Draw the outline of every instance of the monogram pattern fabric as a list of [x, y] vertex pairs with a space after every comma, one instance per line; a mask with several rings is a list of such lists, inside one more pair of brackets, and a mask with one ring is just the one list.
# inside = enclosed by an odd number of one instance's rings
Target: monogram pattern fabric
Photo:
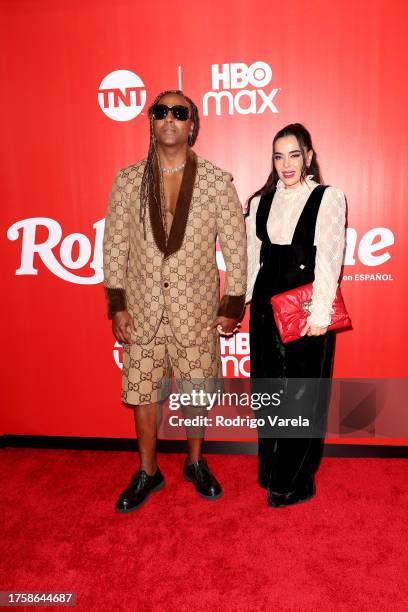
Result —
[[149, 343], [157, 332], [165, 306], [168, 313], [171, 328], [179, 343], [185, 347], [208, 343], [208, 333], [205, 328], [216, 318], [220, 302], [219, 293], [219, 275], [216, 260], [215, 246], [217, 234], [226, 264], [224, 296], [245, 296], [246, 286], [246, 235], [241, 205], [230, 175], [204, 159], [197, 157], [197, 170], [182, 243], [179, 249], [167, 257], [160, 251], [154, 239], [150, 215], [146, 215], [146, 240], [143, 233], [143, 225], [140, 220], [140, 187], [145, 165], [145, 160], [119, 171], [113, 185], [106, 220], [103, 246], [104, 266], [104, 283], [106, 290], [123, 290], [127, 309], [135, 321], [136, 341], [141, 344]]
[[128, 404], [135, 405], [151, 404], [164, 400], [171, 391], [171, 373], [173, 369], [176, 388], [179, 393], [190, 393], [193, 389], [198, 391], [202, 390], [208, 393], [212, 393], [216, 391], [217, 382], [221, 377], [221, 366], [218, 334], [213, 331], [209, 333], [208, 342], [204, 345], [185, 347], [181, 346], [174, 337], [169, 324], [169, 320], [166, 312], [164, 312], [160, 325], [154, 338], [147, 345], [135, 343], [123, 346], [122, 394], [122, 401]]

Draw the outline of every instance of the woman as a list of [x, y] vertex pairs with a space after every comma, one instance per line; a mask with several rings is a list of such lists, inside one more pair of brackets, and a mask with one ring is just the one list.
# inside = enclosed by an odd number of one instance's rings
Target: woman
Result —
[[[312, 414], [316, 426], [320, 424], [320, 434], [307, 438], [276, 438], [273, 431], [259, 428], [259, 464], [258, 483], [267, 490], [268, 503], [274, 507], [292, 505], [313, 497], [315, 493], [314, 475], [318, 468], [322, 456], [324, 423], [329, 399], [329, 380], [331, 376], [334, 352], [334, 333], [328, 330], [332, 305], [335, 295], [342, 262], [345, 239], [345, 198], [343, 193], [334, 187], [323, 186], [310, 134], [303, 125], [296, 123], [287, 126], [277, 133], [273, 141], [273, 168], [265, 185], [250, 198], [247, 218], [248, 230], [248, 289], [246, 301], [251, 301], [250, 314], [250, 342], [252, 390], [265, 390], [266, 378], [270, 386], [281, 393], [282, 402], [279, 416], [285, 416], [284, 412], [302, 414], [295, 408], [306, 408], [308, 415]], [[313, 296], [310, 312], [300, 339], [286, 344], [282, 343], [274, 320], [270, 299], [272, 295], [313, 282]], [[276, 389], [272, 382], [280, 383]]]

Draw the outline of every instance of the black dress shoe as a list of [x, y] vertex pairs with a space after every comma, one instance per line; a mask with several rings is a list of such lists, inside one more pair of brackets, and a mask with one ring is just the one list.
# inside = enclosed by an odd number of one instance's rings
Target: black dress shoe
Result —
[[131, 481], [127, 488], [121, 493], [116, 503], [116, 511], [122, 513], [127, 513], [141, 506], [142, 504], [152, 492], [160, 490], [164, 485], [164, 478], [158, 467], [154, 476], [150, 476], [143, 470], [137, 470], [133, 476]]
[[205, 499], [214, 500], [219, 498], [222, 494], [222, 490], [221, 486], [211, 472], [205, 459], [201, 459], [189, 466], [186, 459], [183, 470], [184, 478], [193, 483], [199, 495]]
[[306, 501], [314, 497], [316, 492], [313, 476], [312, 478], [296, 486], [295, 490], [287, 492], [279, 492], [273, 491], [268, 485], [267, 494], [267, 500], [269, 505], [276, 508], [279, 507], [285, 507]]

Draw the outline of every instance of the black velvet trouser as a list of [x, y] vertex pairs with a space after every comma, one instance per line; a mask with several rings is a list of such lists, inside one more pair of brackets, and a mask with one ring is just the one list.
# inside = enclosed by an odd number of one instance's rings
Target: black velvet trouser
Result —
[[[250, 322], [251, 386], [253, 392], [265, 389], [266, 379], [270, 380], [270, 392], [276, 391], [280, 388], [286, 389], [287, 401], [291, 402], [290, 409], [291, 414], [302, 414], [301, 402], [296, 406], [296, 386], [301, 380], [306, 383], [307, 391], [302, 398], [310, 403], [305, 412], [313, 415], [314, 424], [322, 434], [311, 438], [265, 437], [265, 430], [258, 428], [259, 452], [258, 483], [278, 493], [293, 491], [302, 483], [313, 477], [319, 466], [323, 451], [323, 441], [330, 391], [330, 382], [334, 353], [335, 337], [333, 331], [317, 337], [305, 337], [287, 344], [282, 344], [274, 319], [271, 305], [263, 300], [257, 300], [255, 294], [251, 303]], [[265, 412], [258, 411], [257, 417], [266, 417]], [[303, 379], [313, 379], [308, 382]]]

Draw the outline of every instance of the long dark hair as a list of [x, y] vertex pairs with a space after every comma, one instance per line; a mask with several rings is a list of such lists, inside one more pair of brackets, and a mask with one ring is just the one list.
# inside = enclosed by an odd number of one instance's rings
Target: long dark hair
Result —
[[[265, 184], [250, 197], [248, 201], [248, 208], [254, 196], [264, 195], [273, 191], [276, 187], [279, 178], [274, 164], [273, 157], [276, 141], [280, 138], [288, 136], [293, 136], [297, 139], [303, 160], [303, 165], [301, 173], [302, 182], [309, 175], [313, 175], [315, 181], [322, 184], [323, 182], [318, 162], [316, 153], [313, 148], [311, 136], [308, 130], [301, 123], [294, 123], [286, 126], [276, 133], [273, 140], [272, 147], [272, 170]], [[309, 167], [307, 166], [304, 148], [308, 151], [313, 149], [313, 156]]]
[[[191, 118], [194, 124], [192, 133], [188, 139], [188, 144], [191, 148], [197, 139], [199, 128], [199, 115], [197, 106], [193, 101], [180, 90], [166, 90], [157, 95], [148, 109], [148, 113], [150, 129], [150, 137], [149, 148], [144, 171], [141, 183], [140, 194], [140, 219], [143, 225], [145, 235], [145, 217], [150, 194], [153, 194], [160, 212], [162, 213], [162, 203], [157, 200], [156, 190], [154, 189], [155, 173], [155, 167], [158, 168], [158, 156], [156, 146], [156, 140], [154, 135], [153, 120], [153, 107], [165, 96], [169, 94], [174, 94], [183, 97], [190, 106]], [[158, 173], [160, 182], [160, 191], [163, 200], [163, 187], [160, 173]]]

